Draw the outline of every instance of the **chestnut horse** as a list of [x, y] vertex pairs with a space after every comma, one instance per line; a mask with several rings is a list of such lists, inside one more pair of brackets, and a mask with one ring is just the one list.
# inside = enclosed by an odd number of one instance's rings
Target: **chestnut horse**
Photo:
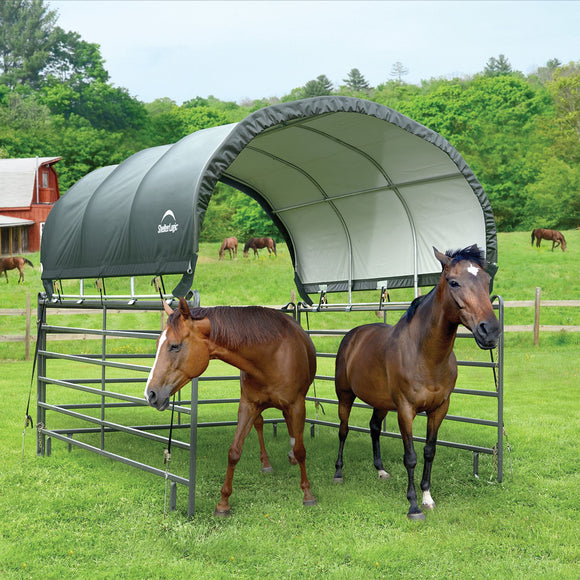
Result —
[[7, 270], [18, 269], [20, 274], [19, 275], [18, 283], [23, 282], [24, 280], [24, 265], [28, 265], [34, 267], [32, 262], [27, 259], [23, 257], [9, 257], [0, 259], [0, 277], [3, 272], [6, 278], [7, 284], [8, 282]]
[[290, 461], [300, 465], [304, 505], [316, 505], [306, 473], [303, 434], [306, 413], [305, 398], [316, 371], [316, 356], [314, 346], [308, 334], [289, 316], [275, 310], [256, 306], [238, 307], [189, 308], [185, 300], [180, 298], [178, 309], [174, 311], [164, 302], [169, 319], [158, 341], [157, 354], [145, 388], [145, 397], [149, 404], [161, 411], [169, 406], [170, 397], [192, 379], [202, 374], [208, 366], [210, 359], [220, 359], [240, 369], [241, 392], [236, 432], [229, 451], [226, 477], [214, 515], [225, 516], [230, 514], [229, 498], [231, 494], [235, 467], [241, 456], [244, 440], [254, 424], [259, 435], [263, 470], [271, 470], [263, 441], [263, 410], [274, 407], [282, 411], [289, 431], [291, 446]]
[[254, 256], [259, 256], [259, 249], [267, 248], [269, 254], [273, 254], [277, 256], [276, 248], [276, 244], [274, 240], [270, 237], [263, 237], [261, 238], [250, 238], [246, 243], [244, 247], [244, 257], [248, 257], [249, 248], [254, 250]]
[[540, 248], [541, 241], [542, 239], [551, 240], [552, 242], [552, 252], [554, 248], [560, 246], [563, 252], [566, 250], [566, 242], [564, 236], [560, 231], [540, 228], [532, 230], [531, 237], [531, 243], [532, 247], [536, 238], [536, 246]]
[[458, 327], [461, 323], [471, 330], [478, 346], [483, 349], [493, 349], [497, 344], [501, 329], [493, 310], [489, 295], [490, 276], [485, 272], [482, 253], [475, 245], [452, 253], [442, 254], [434, 248], [435, 255], [443, 268], [438, 285], [428, 294], [416, 299], [395, 326], [379, 323], [360, 326], [350, 331], [342, 340], [336, 358], [335, 386], [339, 405], [339, 450], [334, 481], [342, 482], [343, 450], [349, 429], [348, 420], [355, 398], [359, 397], [374, 409], [370, 423], [374, 463], [380, 479], [386, 479], [390, 477], [383, 467], [380, 451], [380, 435], [381, 423], [389, 411], [397, 410], [399, 427], [404, 445], [404, 463], [408, 476], [407, 497], [410, 503], [409, 519], [426, 519], [418, 504], [414, 481], [414, 470], [418, 460], [413, 444], [412, 423], [418, 413], [427, 412], [427, 435], [424, 450], [424, 466], [421, 484], [423, 509], [433, 509], [435, 505], [431, 497], [431, 471], [435, 454], [438, 430], [448, 410], [450, 397], [457, 379], [457, 364], [453, 347]]
[[220, 248], [219, 253], [219, 260], [223, 260], [226, 249], [228, 251], [231, 259], [237, 257], [238, 239], [235, 237], [229, 237], [224, 239]]

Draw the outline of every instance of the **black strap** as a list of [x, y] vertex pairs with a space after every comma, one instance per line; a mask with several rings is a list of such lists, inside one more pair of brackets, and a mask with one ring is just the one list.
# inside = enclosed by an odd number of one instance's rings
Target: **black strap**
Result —
[[46, 302], [43, 301], [41, 305], [41, 310], [39, 320], [37, 320], [37, 332], [33, 365], [30, 384], [27, 404], [25, 416], [25, 429], [30, 424], [32, 428], [34, 427], [32, 418], [29, 413], [30, 407], [32, 389], [37, 360], [38, 356], [39, 346], [39, 342], [40, 327], [44, 319], [46, 308]]
[[[316, 410], [319, 406], [322, 411], [323, 415], [325, 415], [325, 411], [323, 406], [321, 402], [317, 400], [316, 387], [316, 382], [314, 378], [312, 385], [313, 383], [313, 387], [315, 402], [315, 406]], [[310, 331], [310, 329], [308, 311], [306, 311], [307, 330]]]
[[169, 464], [171, 460], [171, 452], [172, 436], [174, 420], [174, 416], [175, 394], [173, 398], [171, 415], [170, 428], [168, 440], [168, 446], [164, 453], [164, 464]]

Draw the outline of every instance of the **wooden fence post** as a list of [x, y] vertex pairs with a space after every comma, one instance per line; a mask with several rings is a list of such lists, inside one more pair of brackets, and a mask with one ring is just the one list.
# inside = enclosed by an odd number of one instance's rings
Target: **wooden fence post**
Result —
[[535, 302], [534, 325], [534, 345], [537, 346], [539, 345], [539, 338], [540, 316], [540, 306], [541, 288], [536, 286], [535, 293]]
[[30, 360], [30, 353], [31, 331], [31, 297], [30, 293], [27, 293], [26, 298], [26, 318], [25, 341], [25, 359], [26, 361]]

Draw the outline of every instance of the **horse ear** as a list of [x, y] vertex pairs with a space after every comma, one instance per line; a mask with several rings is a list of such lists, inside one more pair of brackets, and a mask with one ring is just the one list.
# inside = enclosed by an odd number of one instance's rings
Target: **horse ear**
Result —
[[162, 301], [166, 314], [169, 316], [174, 313], [172, 309], [166, 301], [167, 300], [163, 299]]
[[451, 258], [440, 252], [433, 246], [434, 254], [437, 259], [441, 264], [444, 267], [450, 263], [451, 262]]
[[182, 316], [187, 319], [191, 317], [191, 313], [188, 305], [186, 300], [182, 297], [180, 297], [179, 300], [179, 310]]

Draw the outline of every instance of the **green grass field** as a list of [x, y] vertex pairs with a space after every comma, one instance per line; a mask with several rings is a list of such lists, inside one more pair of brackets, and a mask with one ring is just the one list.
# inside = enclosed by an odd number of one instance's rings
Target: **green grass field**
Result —
[[[233, 426], [198, 430], [196, 516], [188, 519], [186, 490], [179, 485], [177, 511], [163, 515], [163, 479], [87, 452], [53, 440], [51, 457], [37, 458], [35, 452], [35, 432], [28, 428], [22, 462], [22, 432], [32, 364], [23, 360], [24, 347], [19, 343], [0, 343], [2, 412], [0, 423], [0, 578], [252, 578], [272, 576], [287, 578], [380, 578], [384, 577], [467, 578], [577, 578], [579, 557], [576, 494], [579, 482], [578, 455], [580, 410], [578, 403], [580, 333], [543, 333], [536, 348], [530, 334], [510, 333], [505, 336], [505, 425], [511, 451], [505, 454], [504, 481], [497, 484], [492, 456], [480, 456], [480, 479], [472, 477], [472, 454], [440, 446], [434, 466], [432, 482], [437, 509], [422, 523], [407, 521], [406, 478], [400, 440], [383, 439], [383, 460], [393, 479], [380, 482], [375, 476], [369, 435], [351, 432], [345, 450], [344, 485], [332, 483], [337, 447], [337, 430], [320, 426], [315, 438], [306, 437], [308, 475], [319, 506], [303, 508], [298, 470], [286, 461], [288, 443], [283, 427], [274, 438], [270, 426], [264, 431], [274, 474], [261, 474], [255, 433], [250, 434], [235, 476], [231, 519], [215, 519], [212, 514], [222, 485]], [[580, 231], [565, 232], [569, 251], [530, 248], [529, 233], [499, 234], [499, 270], [493, 290], [508, 300], [533, 299], [535, 286], [541, 286], [544, 299], [580, 299]], [[217, 261], [217, 244], [203, 245], [195, 280], [204, 304], [282, 304], [288, 302], [293, 285], [290, 260], [283, 246], [279, 259]], [[147, 441], [116, 434], [107, 435], [107, 449], [146, 461], [163, 469], [163, 447]], [[39, 290], [38, 256], [31, 257], [37, 268], [26, 268], [26, 283], [18, 288], [13, 271], [8, 285], [0, 280], [0, 308], [23, 308], [26, 291], [34, 297]], [[166, 417], [149, 408], [111, 411], [110, 419], [131, 423], [168, 421]], [[454, 395], [450, 412], [485, 416], [494, 412], [474, 398]], [[578, 308], [544, 309], [542, 324], [580, 324]], [[200, 398], [238, 396], [236, 383], [200, 382]], [[236, 405], [201, 406], [199, 421], [235, 419]], [[439, 438], [480, 438], [468, 425], [445, 422]], [[0, 317], [0, 334], [22, 334], [24, 327], [19, 317]], [[476, 370], [461, 368], [459, 386], [474, 386], [489, 380]], [[506, 324], [531, 324], [534, 315], [525, 309], [506, 310]], [[174, 449], [171, 470], [186, 477], [188, 468], [185, 453]], [[99, 350], [93, 343], [61, 345], [66, 352], [90, 352]], [[464, 341], [457, 345], [462, 357], [481, 357], [481, 351]], [[56, 389], [53, 396], [60, 402], [74, 402], [79, 394]], [[317, 395], [332, 396], [332, 383], [319, 381]], [[356, 314], [356, 324], [378, 320], [373, 312]], [[366, 426], [371, 413], [360, 409], [352, 420]], [[234, 375], [236, 370], [214, 362], [211, 371]], [[120, 292], [124, 281], [107, 281], [108, 293]], [[327, 404], [325, 420], [336, 421], [336, 408]], [[144, 324], [145, 328], [159, 327], [159, 318], [151, 315]], [[58, 362], [50, 362], [55, 374], [70, 372]], [[410, 293], [400, 290], [392, 300], [407, 300]], [[96, 327], [100, 321], [83, 316], [83, 324]], [[148, 280], [140, 281], [138, 291], [149, 292]], [[142, 387], [127, 386], [127, 393], [141, 394]], [[414, 433], [425, 435], [418, 418]], [[57, 416], [51, 426], [71, 421]], [[141, 325], [137, 318], [117, 322]], [[331, 374], [332, 370], [323, 364], [319, 372]], [[118, 350], [136, 350], [119, 342]], [[101, 372], [93, 367], [82, 370], [88, 374]], [[344, 324], [342, 319], [320, 324]]]

